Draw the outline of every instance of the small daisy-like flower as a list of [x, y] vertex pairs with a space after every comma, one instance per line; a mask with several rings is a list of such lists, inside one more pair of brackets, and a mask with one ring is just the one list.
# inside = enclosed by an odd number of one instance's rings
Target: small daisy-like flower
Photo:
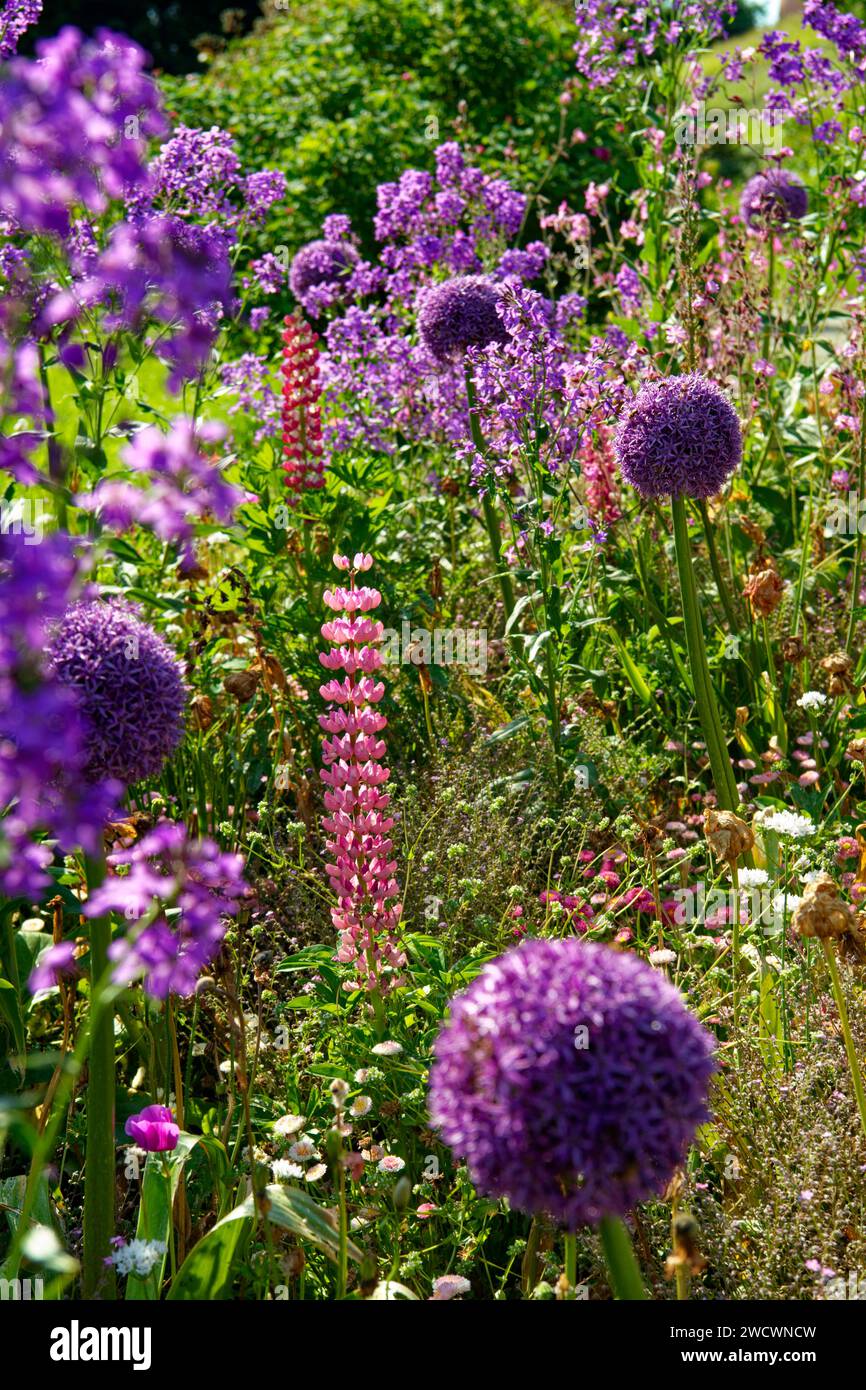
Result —
[[416, 1214], [421, 1220], [429, 1219], [438, 1209], [435, 1203], [431, 1202], [420, 1203], [416, 1210]]
[[347, 1082], [343, 1079], [337, 1078], [330, 1083], [329, 1090], [331, 1094], [333, 1103], [336, 1108], [341, 1108], [345, 1101], [349, 1093], [350, 1088]]
[[283, 1159], [272, 1161], [272, 1170], [274, 1178], [278, 1182], [285, 1182], [295, 1179], [301, 1179], [304, 1175], [304, 1171], [300, 1165]]
[[370, 1074], [370, 1069], [365, 1068], [361, 1068], [354, 1073], [354, 1078], [355, 1083], [361, 1085], [365, 1084]]
[[797, 706], [806, 710], [819, 709], [826, 705], [828, 698], [826, 694], [820, 691], [814, 690], [810, 690], [803, 693], [797, 701]]
[[306, 1123], [305, 1117], [293, 1114], [287, 1114], [278, 1118], [275, 1122], [273, 1126], [274, 1133], [281, 1135], [285, 1137], [289, 1137], [300, 1132], [304, 1127]]
[[304, 1162], [321, 1157], [312, 1141], [307, 1138], [303, 1138], [292, 1144], [289, 1150], [289, 1157], [294, 1160]]
[[327, 1172], [327, 1165], [323, 1163], [317, 1163], [308, 1168], [305, 1173], [306, 1180], [309, 1182], [315, 1182], [320, 1180]]
[[372, 1107], [372, 1099], [368, 1096], [363, 1095], [355, 1098], [352, 1102], [348, 1112], [354, 1117], [359, 1118], [368, 1114]]
[[387, 1040], [373, 1046], [372, 1051], [376, 1056], [389, 1057], [396, 1056], [402, 1053], [403, 1049], [402, 1045], [395, 1041], [391, 1040]]
[[754, 822], [760, 830], [770, 832], [785, 837], [798, 839], [809, 837], [815, 833], [816, 827], [808, 816], [784, 809], [766, 809], [755, 814]]
[[385, 1155], [379, 1162], [377, 1166], [380, 1172], [392, 1174], [402, 1171], [405, 1166], [404, 1160], [398, 1156], [394, 1155]]
[[433, 1281], [434, 1292], [431, 1301], [447, 1301], [471, 1292], [471, 1284], [465, 1277], [454, 1275], [446, 1275], [438, 1278]]

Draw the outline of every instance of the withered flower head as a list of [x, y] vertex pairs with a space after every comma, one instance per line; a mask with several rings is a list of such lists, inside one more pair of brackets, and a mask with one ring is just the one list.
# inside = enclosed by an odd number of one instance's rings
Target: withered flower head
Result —
[[856, 915], [852, 907], [840, 898], [838, 885], [828, 874], [822, 874], [806, 887], [802, 901], [795, 910], [792, 921], [793, 930], [798, 936], [824, 939], [838, 939], [855, 930], [857, 925]]
[[199, 692], [194, 695], [190, 703], [190, 707], [193, 724], [200, 730], [204, 731], [212, 727], [214, 716], [211, 698], [206, 694]]
[[846, 752], [848, 757], [853, 761], [862, 763], [866, 766], [866, 737], [859, 736], [850, 740], [847, 746]]
[[756, 616], [765, 617], [771, 615], [781, 603], [784, 592], [784, 583], [777, 570], [771, 564], [752, 573], [744, 583], [744, 591]]
[[250, 669], [229, 674], [223, 682], [226, 692], [233, 696], [239, 703], [244, 703], [250, 700], [255, 694], [260, 682], [260, 676], [258, 672]]
[[718, 858], [732, 864], [742, 855], [748, 853], [754, 845], [754, 835], [748, 824], [735, 814], [726, 810], [718, 810], [709, 807], [704, 813], [704, 829], [707, 840], [714, 854]]
[[782, 654], [785, 661], [790, 664], [798, 664], [805, 659], [807, 651], [805, 643], [799, 635], [792, 635], [785, 638], [782, 643]]
[[831, 696], [839, 696], [854, 691], [854, 686], [852, 678], [853, 666], [853, 660], [844, 650], [839, 650], [822, 659], [820, 663], [821, 669], [827, 672], [829, 677], [828, 692]]

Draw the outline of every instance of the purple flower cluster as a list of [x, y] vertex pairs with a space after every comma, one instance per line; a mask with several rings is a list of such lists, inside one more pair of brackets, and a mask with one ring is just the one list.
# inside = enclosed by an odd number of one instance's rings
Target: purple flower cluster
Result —
[[621, 421], [615, 439], [616, 456], [624, 479], [643, 496], [654, 498], [674, 496], [705, 498], [719, 493], [742, 459], [742, 436], [738, 417], [725, 395], [702, 375], [696, 373], [666, 378], [643, 387]]
[[145, 198], [136, 210], [150, 213], [157, 211], [210, 221], [218, 220], [224, 229], [229, 229], [234, 241], [241, 226], [261, 224], [275, 205], [286, 196], [286, 178], [279, 170], [261, 170], [245, 176], [232, 134], [216, 125], [205, 131], [179, 124], [149, 165]]
[[661, 1190], [683, 1158], [697, 1126], [707, 1119], [707, 1088], [713, 1069], [713, 1041], [664, 976], [627, 952], [570, 938], [530, 941], [487, 965], [470, 987], [452, 1001], [450, 1018], [437, 1039], [430, 1078], [429, 1111], [455, 1155], [466, 1159], [474, 1185], [485, 1195], [504, 1198], [523, 1211], [549, 1214], [569, 1229], [622, 1213]]
[[42, 12], [42, 0], [6, 0], [0, 11], [0, 61], [6, 61], [16, 53], [19, 40], [26, 30], [37, 22]]
[[[339, 451], [361, 438], [376, 449], [393, 450], [399, 437], [411, 431], [414, 437], [458, 441], [466, 435], [466, 402], [462, 363], [454, 358], [483, 320], [488, 341], [502, 341], [503, 330], [493, 303], [496, 286], [536, 278], [544, 268], [548, 252], [538, 241], [517, 250], [507, 244], [520, 232], [527, 210], [527, 199], [509, 183], [467, 163], [459, 146], [452, 142], [437, 148], [435, 173], [407, 169], [397, 182], [380, 185], [374, 230], [381, 247], [375, 263], [358, 258], [339, 287], [339, 309], [328, 326], [320, 368], [324, 401], [338, 407], [325, 423], [328, 447]], [[326, 239], [348, 246], [352, 232], [347, 217], [328, 217], [323, 229]], [[479, 282], [485, 287], [472, 295]]]
[[67, 26], [54, 38], [37, 43], [37, 60], [14, 58], [0, 74], [0, 208], [23, 230], [67, 235], [72, 205], [83, 205], [90, 213], [103, 213], [109, 200], [121, 198], [142, 179], [147, 140], [165, 130], [158, 90], [145, 72], [146, 54], [134, 41], [100, 28], [92, 39]]
[[152, 530], [162, 541], [181, 546], [183, 566], [188, 569], [195, 561], [192, 543], [195, 522], [208, 518], [228, 524], [246, 495], [225, 479], [219, 463], [203, 456], [202, 446], [222, 440], [225, 432], [221, 424], [202, 424], [196, 434], [189, 419], [178, 418], [167, 435], [153, 425], [138, 430], [131, 442], [121, 452], [121, 460], [134, 475], [141, 475], [145, 487], [121, 477], [103, 478], [92, 492], [76, 498], [79, 506], [98, 515], [102, 523], [119, 532], [136, 525]]
[[226, 919], [236, 914], [239, 900], [247, 893], [241, 856], [222, 852], [211, 839], [189, 840], [184, 826], [163, 821], [136, 846], [108, 857], [110, 866], [124, 872], [111, 875], [86, 903], [85, 914], [94, 918], [109, 912], [121, 913], [130, 924], [127, 936], [112, 943], [109, 954], [115, 963], [113, 977], [117, 984], [128, 984], [143, 977], [145, 991], [162, 1000], [172, 993], [185, 997], [193, 993], [198, 975], [217, 955], [226, 930]]
[[664, 0], [652, 0], [636, 5], [615, 0], [582, 0], [576, 11], [579, 36], [575, 49], [577, 70], [591, 88], [612, 87], [622, 75], [641, 70], [648, 60], [666, 50], [673, 48], [686, 52], [705, 47], [723, 35], [727, 19], [735, 14], [737, 6], [732, 0], [677, 0], [672, 5]]
[[49, 650], [54, 678], [75, 694], [77, 707], [85, 722], [87, 762], [83, 773], [91, 782], [110, 777], [127, 784], [158, 775], [182, 738], [185, 691], [180, 664], [169, 647], [157, 633], [139, 618], [137, 607], [122, 600], [78, 602], [67, 608], [51, 638]]
[[263, 355], [247, 352], [234, 361], [223, 365], [221, 369], [221, 377], [224, 385], [237, 399], [227, 408], [230, 415], [242, 414], [255, 422], [254, 443], [258, 446], [268, 439], [277, 439], [281, 432], [281, 401], [271, 382], [271, 366]]
[[741, 196], [740, 212], [747, 224], [754, 229], [782, 225], [792, 220], [800, 220], [806, 215], [808, 204], [807, 191], [797, 176], [782, 168], [770, 168], [755, 175], [746, 183]]
[[[613, 371], [613, 355], [598, 344], [588, 352], [575, 352], [564, 335], [572, 318], [581, 315], [584, 302], [578, 297], [565, 296], [554, 306], [539, 293], [514, 282], [501, 286], [499, 307], [506, 340], [484, 351], [470, 349], [468, 357], [486, 449], [483, 459], [465, 436], [458, 443], [458, 453], [468, 457], [473, 481], [480, 490], [486, 487], [490, 468], [500, 479], [512, 475], [515, 461], [528, 449], [552, 474], [571, 462], [588, 430], [610, 417], [626, 393], [621, 361]], [[515, 520], [519, 520], [521, 500], [517, 495]]]
[[181, 217], [160, 215], [138, 222], [120, 222], [113, 228], [105, 251], [90, 266], [87, 276], [75, 286], [58, 294], [46, 310], [46, 321], [58, 324], [76, 319], [86, 306], [105, 305], [104, 326], [110, 331], [140, 331], [150, 319], [156, 323], [155, 351], [172, 366], [171, 386], [198, 374], [206, 360], [222, 321], [232, 304], [229, 246], [225, 233], [215, 224], [204, 226], [184, 221]]
[[500, 297], [497, 285], [489, 279], [479, 276], [462, 276], [422, 290], [418, 298], [417, 311], [418, 330], [421, 341], [431, 355], [440, 363], [463, 358], [469, 347], [484, 348], [494, 343], [504, 343], [508, 338], [499, 310]]
[[0, 816], [0, 890], [7, 896], [37, 900], [51, 882], [46, 870], [54, 855], [41, 841], [41, 837], [53, 838], [64, 853], [80, 848], [95, 854], [101, 846], [102, 830], [122, 789], [118, 784], [93, 783], [86, 775], [89, 754], [87, 726], [75, 694], [46, 666], [45, 647], [48, 626], [60, 619], [82, 583], [80, 569], [68, 537], [54, 533], [33, 546], [19, 535], [0, 535]]
[[289, 276], [289, 282], [292, 293], [306, 313], [314, 318], [323, 310], [339, 300], [341, 288], [345, 285], [358, 258], [357, 252], [351, 242], [320, 239], [309, 243], [300, 249], [292, 261]]

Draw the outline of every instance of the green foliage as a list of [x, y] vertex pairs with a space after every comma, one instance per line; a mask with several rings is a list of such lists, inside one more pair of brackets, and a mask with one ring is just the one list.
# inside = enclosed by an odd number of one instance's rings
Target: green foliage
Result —
[[[434, 146], [452, 137], [459, 119], [465, 137], [481, 139], [488, 158], [512, 167], [517, 160], [524, 185], [538, 178], [552, 155], [559, 135], [558, 95], [571, 71], [572, 23], [568, 8], [523, 0], [350, 0], [343, 7], [301, 7], [289, 18], [278, 17], [216, 57], [205, 74], [163, 79], [169, 107], [178, 120], [197, 127], [217, 124], [233, 131], [244, 161], [281, 167], [289, 179], [289, 216], [270, 230], [292, 249], [318, 234], [322, 217], [336, 209], [350, 215], [359, 234], [368, 237], [377, 183], [397, 178], [406, 166], [429, 167]], [[565, 196], [568, 180], [565, 168], [551, 187], [551, 196]]]

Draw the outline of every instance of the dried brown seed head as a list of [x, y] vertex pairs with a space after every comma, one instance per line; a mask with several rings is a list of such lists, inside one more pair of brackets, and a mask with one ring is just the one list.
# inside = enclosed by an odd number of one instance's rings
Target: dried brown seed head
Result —
[[742, 855], [748, 853], [754, 845], [754, 835], [749, 825], [734, 813], [725, 810], [709, 808], [704, 813], [704, 829], [707, 840], [716, 858], [732, 864]]

